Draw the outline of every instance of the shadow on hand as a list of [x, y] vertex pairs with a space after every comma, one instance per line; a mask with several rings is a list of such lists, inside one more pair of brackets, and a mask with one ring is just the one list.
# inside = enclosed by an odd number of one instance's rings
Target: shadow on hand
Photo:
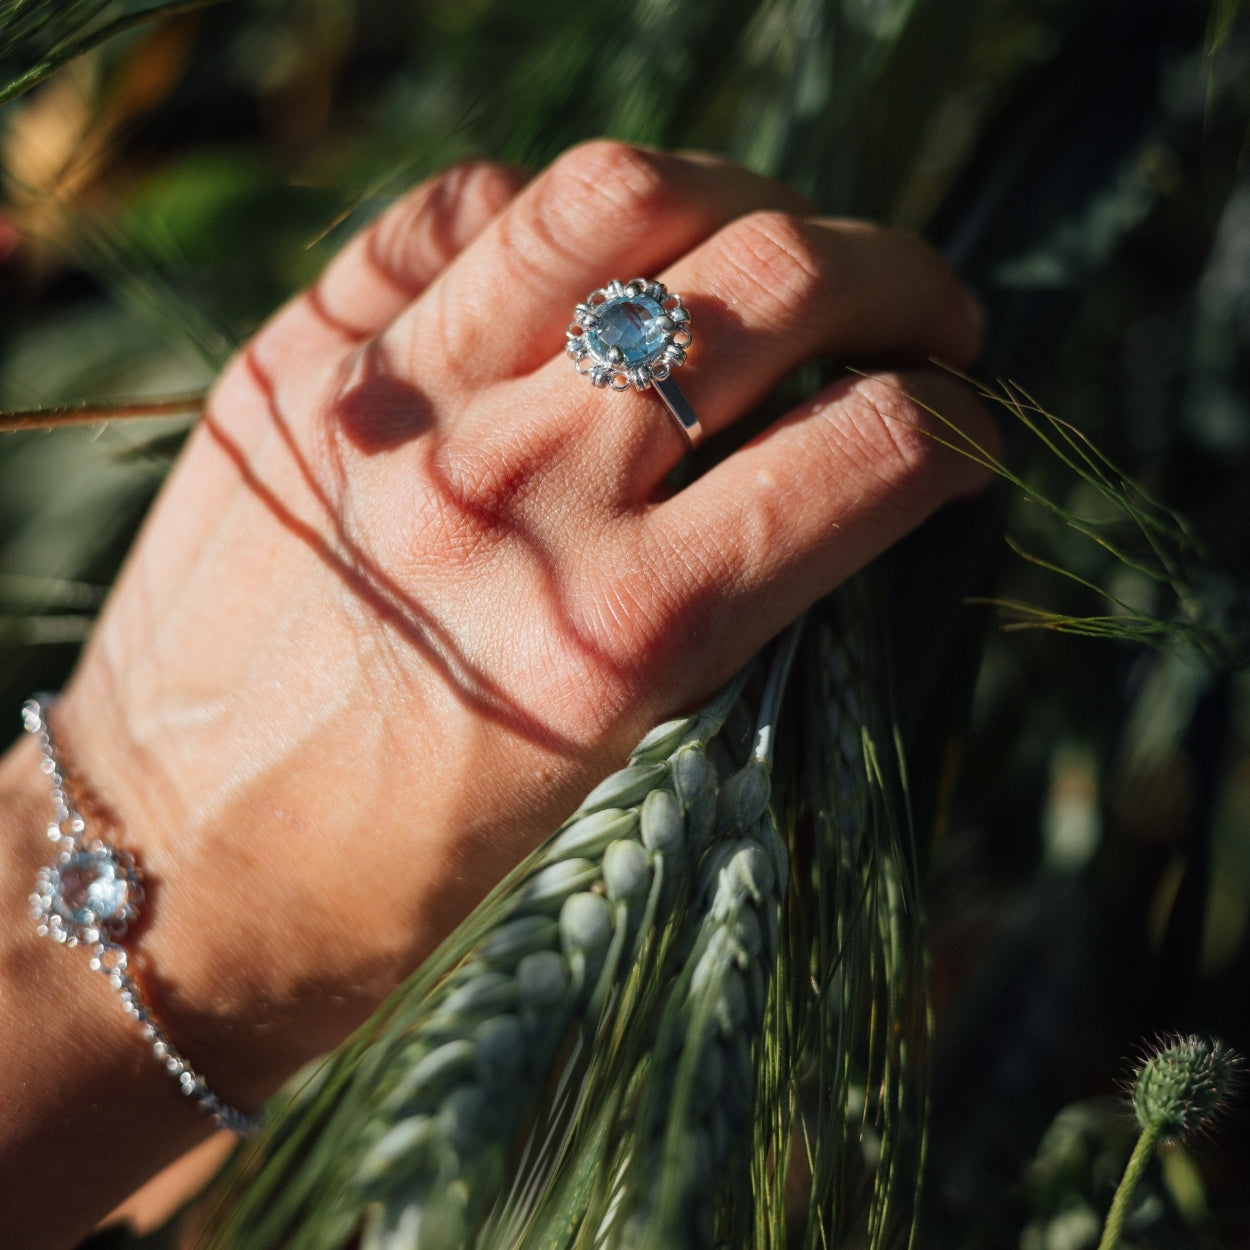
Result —
[[[474, 712], [554, 753], [573, 758], [586, 748], [535, 715], [463, 652], [453, 631], [381, 567], [344, 522], [344, 510], [315, 471], [280, 407], [273, 379], [249, 347], [241, 359], [266, 402], [268, 416], [298, 472], [328, 522], [327, 531], [298, 516], [273, 486], [261, 478], [248, 453], [223, 427], [210, 408], [203, 420], [209, 435], [232, 462], [246, 485], [283, 528], [300, 539], [380, 622], [394, 629]], [[333, 414], [352, 446], [368, 455], [392, 449], [431, 429], [430, 402], [422, 391], [389, 373], [371, 342], [359, 353], [360, 375], [348, 385]], [[609, 667], [611, 660], [579, 630], [567, 608], [556, 561], [547, 545], [503, 509], [471, 518], [482, 529], [507, 530], [509, 539], [523, 543], [535, 564], [534, 597], [546, 596], [568, 640], [584, 652], [593, 652], [597, 663]], [[467, 506], [434, 471], [434, 485], [447, 502], [464, 511]], [[348, 481], [342, 463], [333, 466], [340, 495]]]

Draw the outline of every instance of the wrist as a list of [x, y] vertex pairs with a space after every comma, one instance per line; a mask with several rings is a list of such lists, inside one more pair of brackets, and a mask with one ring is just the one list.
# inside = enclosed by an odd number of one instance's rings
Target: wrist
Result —
[[[40, 770], [37, 746], [23, 738], [0, 761], [0, 933], [4, 957], [0, 967], [7, 986], [3, 998], [9, 1009], [8, 1016], [20, 1038], [19, 1059], [30, 1060], [40, 1049], [58, 1053], [68, 1073], [110, 1070], [128, 1061], [132, 1050], [142, 1055], [142, 1048], [128, 1045], [125, 1016], [119, 1014], [103, 979], [91, 976], [82, 952], [67, 952], [37, 935], [30, 899], [40, 871], [56, 853], [46, 834], [51, 812], [47, 778]], [[37, 1097], [43, 1092], [33, 1088], [30, 1095]]]
[[[234, 1095], [225, 1095], [211, 1070], [227, 1068], [224, 1055], [250, 1053], [231, 1035], [234, 1020], [245, 1016], [246, 1008], [231, 1000], [226, 979], [213, 974], [213, 948], [193, 932], [178, 936], [178, 900], [187, 875], [148, 870], [143, 823], [135, 836], [108, 789], [96, 789], [95, 778], [64, 745], [59, 701], [45, 695], [29, 701], [23, 712], [26, 727], [43, 756], [39, 770], [45, 789], [46, 856], [32, 897], [38, 936], [53, 939], [82, 956], [116, 996], [115, 1009], [130, 1018], [132, 1028], [147, 1046], [156, 1069], [166, 1070], [180, 1092], [212, 1122], [242, 1133], [255, 1126]], [[246, 1090], [248, 1103], [258, 1105], [273, 1087], [253, 1071], [246, 1080], [238, 1073], [231, 1083]], [[173, 903], [163, 921], [154, 906], [171, 885]], [[211, 933], [222, 918], [217, 910], [204, 912], [201, 933]], [[126, 803], [126, 812], [142, 811], [136, 803]]]
[[[209, 1133], [212, 1124], [186, 1104], [157, 1065], [105, 979], [90, 970], [85, 951], [65, 949], [36, 934], [29, 899], [39, 871], [56, 853], [46, 834], [51, 810], [46, 776], [40, 771], [37, 744], [25, 738], [0, 760], [0, 1022], [4, 1062], [0, 1068], [0, 1221], [16, 1244], [52, 1247], [73, 1244], [119, 1201], [155, 1171]], [[64, 1203], [63, 1178], [68, 1169], [75, 1175], [76, 1201]]]
[[[119, 831], [119, 840], [143, 865], [147, 895], [143, 920], [130, 945], [143, 964], [150, 1003], [172, 1039], [222, 1099], [246, 1111], [255, 1111], [295, 1070], [335, 1046], [399, 978], [392, 966], [370, 979], [368, 968], [347, 976], [325, 957], [339, 930], [325, 899], [298, 891], [298, 879], [282, 859], [316, 836], [283, 789], [298, 788], [299, 773], [281, 766], [282, 752], [266, 762], [237, 749], [238, 728], [248, 717], [238, 709], [218, 710], [219, 725], [172, 726], [157, 715], [130, 717], [102, 675], [108, 665], [85, 663], [53, 714], [73, 773], [82, 777]], [[221, 761], [229, 753], [252, 769], [247, 777]]]
[[104, 819], [103, 810], [73, 778], [57, 744], [59, 734], [51, 722], [52, 696], [31, 697], [23, 707], [23, 726], [40, 747], [42, 772], [49, 781], [52, 817], [46, 833], [56, 855], [39, 873], [31, 900], [37, 924], [36, 933], [72, 948], [81, 946], [90, 952], [88, 968], [103, 975], [159, 1062], [177, 1082], [180, 1090], [217, 1124], [243, 1134], [255, 1129], [255, 1121], [215, 1093], [174, 1041], [153, 1006], [142, 961], [136, 961], [123, 938], [134, 935], [146, 900], [142, 871], [128, 850], [117, 844], [115, 823]]

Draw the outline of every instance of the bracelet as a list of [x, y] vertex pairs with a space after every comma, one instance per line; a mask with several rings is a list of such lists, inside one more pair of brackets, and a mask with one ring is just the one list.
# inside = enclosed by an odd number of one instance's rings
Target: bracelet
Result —
[[90, 968], [105, 975], [164, 1068], [175, 1078], [182, 1093], [195, 1102], [215, 1123], [241, 1136], [256, 1131], [261, 1117], [246, 1114], [221, 1100], [174, 1046], [142, 994], [141, 986], [129, 970], [129, 956], [119, 940], [138, 916], [143, 897], [142, 872], [131, 855], [97, 838], [88, 838], [84, 819], [72, 804], [48, 718], [52, 696], [39, 695], [28, 700], [22, 708], [23, 727], [38, 740], [41, 750], [41, 768], [51, 784], [55, 818], [47, 826], [48, 839], [61, 848], [54, 863], [39, 872], [36, 890], [30, 898], [38, 933], [71, 947], [82, 944], [91, 948]]

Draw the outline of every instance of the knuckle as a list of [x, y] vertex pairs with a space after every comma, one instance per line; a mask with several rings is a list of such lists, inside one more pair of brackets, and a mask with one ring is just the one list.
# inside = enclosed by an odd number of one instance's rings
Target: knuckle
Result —
[[662, 635], [671, 642], [699, 635], [706, 624], [710, 604], [741, 601], [758, 589], [760, 578], [781, 559], [793, 543], [786, 506], [793, 507], [793, 496], [788, 487], [760, 471], [744, 490], [735, 482], [731, 499], [718, 499], [712, 510], [733, 518], [732, 526], [697, 528], [681, 524], [663, 527], [657, 554], [651, 559], [654, 581], [655, 618], [662, 624]]
[[399, 556], [397, 563], [412, 572], [425, 576], [450, 572], [465, 577], [493, 558], [493, 554], [507, 541], [508, 525], [497, 505], [498, 501], [460, 489], [453, 466], [430, 464], [410, 482], [401, 531], [393, 536]]
[[612, 140], [595, 140], [577, 147], [552, 167], [552, 190], [579, 211], [589, 203], [599, 208], [603, 201], [629, 219], [663, 209], [669, 201], [667, 182], [657, 156], [643, 148]]
[[519, 507], [537, 470], [532, 460], [511, 455], [499, 455], [500, 448], [489, 448], [460, 438], [447, 438], [430, 459], [430, 478], [436, 484], [440, 505], [439, 512], [445, 518], [453, 518], [456, 531], [495, 531], [504, 525], [509, 515]]
[[469, 207], [472, 214], [480, 218], [486, 218], [500, 211], [512, 198], [523, 184], [524, 178], [520, 171], [495, 161], [476, 159], [463, 162], [450, 170], [445, 181], [447, 193], [454, 199], [458, 198]]
[[516, 190], [517, 178], [508, 168], [485, 160], [464, 163], [413, 194], [379, 221], [370, 243], [373, 260], [398, 287], [414, 290], [422, 284], [412, 277], [437, 272], [459, 253], [466, 243], [504, 206]]
[[642, 149], [614, 141], [600, 140], [580, 146], [559, 159], [535, 185], [522, 225], [527, 234], [539, 240], [541, 264], [548, 249], [562, 255], [568, 237], [579, 235], [587, 219], [620, 221], [627, 228], [647, 228], [654, 217], [668, 208], [672, 197], [656, 156]]
[[849, 426], [856, 444], [852, 453], [861, 457], [900, 506], [931, 506], [945, 496], [952, 454], [942, 445], [941, 434], [928, 410], [908, 393], [904, 379], [892, 374], [857, 380], [849, 397], [853, 413]]
[[592, 651], [604, 662], [600, 670], [622, 697], [653, 669], [666, 639], [670, 617], [666, 596], [653, 580], [639, 574], [599, 581], [592, 592], [585, 595], [579, 613], [579, 632]]
[[419, 210], [383, 219], [372, 237], [369, 252], [373, 265], [396, 290], [410, 297], [418, 293], [422, 284], [414, 275], [439, 267], [451, 258], [451, 249], [444, 244], [440, 246], [440, 232], [426, 230], [429, 221], [428, 202]]
[[726, 257], [738, 271], [738, 276], [750, 282], [752, 289], [759, 291], [758, 310], [766, 320], [790, 323], [800, 316], [821, 287], [830, 281], [830, 259], [827, 248], [821, 248], [807, 223], [787, 214], [774, 211], [760, 211], [741, 218], [729, 228]]
[[784, 560], [792, 540], [792, 517], [793, 499], [787, 487], [771, 474], [761, 471], [755, 474], [750, 490], [742, 501], [733, 546], [734, 564], [726, 567], [744, 577], [750, 571], [770, 568], [777, 560]]
[[446, 432], [429, 443], [421, 476], [444, 524], [459, 534], [515, 537], [538, 543], [542, 535], [561, 532], [561, 526], [576, 524], [581, 500], [561, 496], [547, 488], [555, 465], [565, 461], [569, 432], [538, 419], [507, 426], [470, 422], [471, 428]]

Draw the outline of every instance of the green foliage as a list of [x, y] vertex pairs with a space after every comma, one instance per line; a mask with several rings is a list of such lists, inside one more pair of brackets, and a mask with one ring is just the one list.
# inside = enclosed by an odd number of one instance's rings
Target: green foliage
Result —
[[[1052, 549], [1063, 550], [1063, 563], [1031, 553], [1009, 534], [1006, 542], [1023, 560], [1089, 591], [1112, 610], [1106, 614], [1077, 616], [1024, 602], [999, 599], [980, 600], [1002, 608], [1011, 628], [1034, 628], [1154, 646], [1192, 649], [1214, 667], [1236, 672], [1250, 663], [1250, 587], [1230, 571], [1222, 569], [1177, 513], [1152, 496], [1119, 467], [1084, 432], [1048, 412], [1017, 385], [986, 388], [968, 379], [983, 398], [1004, 410], [1039, 443], [1054, 464], [1064, 466], [1080, 489], [1080, 510], [1056, 502], [1003, 461], [967, 439], [952, 427], [945, 444], [988, 468], [1016, 489], [1018, 499], [1056, 524], [1044, 537]], [[1030, 529], [1044, 533], [1035, 516]], [[1073, 536], [1088, 546], [1082, 551], [1072, 540]], [[1125, 594], [1133, 593], [1139, 602], [1129, 602]]]
[[[28, 92], [60, 68], [128, 30], [147, 22], [165, 19], [217, 3], [222, 0], [183, 0], [140, 7], [115, 5], [109, 0], [70, 0], [69, 4], [45, 0], [8, 0], [0, 6], [0, 64], [14, 63], [23, 68], [0, 89], [0, 107]], [[109, 16], [120, 6], [123, 12]]]
[[[1247, 36], [1240, 4], [1216, 0], [1204, 28], [1182, 4], [1071, 0], [665, 0], [535, 8], [507, 1], [260, 0], [224, 6], [14, 0], [0, 6], [5, 207], [0, 216], [0, 279], [21, 288], [0, 313], [0, 403], [28, 427], [61, 414], [195, 409], [213, 370], [274, 305], [317, 270], [344, 236], [418, 177], [471, 152], [536, 164], [591, 134], [717, 151], [800, 186], [827, 212], [864, 213], [930, 232], [978, 287], [989, 309], [988, 369], [1022, 381], [981, 389], [1012, 417], [998, 471], [1012, 487], [1005, 528], [1018, 553], [990, 571], [1005, 519], [993, 506], [926, 558], [850, 586], [812, 612], [797, 649], [787, 713], [754, 676], [702, 716], [657, 729], [621, 773], [504, 884], [366, 1029], [282, 1107], [258, 1153], [239, 1158], [219, 1245], [341, 1246], [359, 1228], [373, 1247], [462, 1242], [472, 1228], [482, 1246], [881, 1244], [919, 1217], [933, 1247], [1008, 1244], [1055, 1228], [1009, 1201], [1057, 1102], [1104, 1080], [1121, 1033], [1241, 999], [1250, 895], [1244, 860], [1246, 734], [1245, 625], [1246, 469]], [[186, 421], [168, 420], [152, 437], [129, 426], [0, 440], [0, 707], [63, 675]], [[1049, 1213], [1105, 1207], [1091, 1173], [1055, 1171]], [[965, 595], [1009, 605], [1016, 623], [1046, 627], [987, 639]], [[1051, 856], [1044, 841], [1076, 808], [1088, 835], [1081, 857]], [[1066, 632], [1166, 647], [1149, 661], [1064, 640]], [[932, 1083], [925, 950], [930, 935], [937, 1005]], [[24, 156], [47, 147], [64, 159], [42, 180]], [[926, 935], [917, 858], [928, 864], [932, 933]], [[920, 615], [919, 644], [898, 641]]]

